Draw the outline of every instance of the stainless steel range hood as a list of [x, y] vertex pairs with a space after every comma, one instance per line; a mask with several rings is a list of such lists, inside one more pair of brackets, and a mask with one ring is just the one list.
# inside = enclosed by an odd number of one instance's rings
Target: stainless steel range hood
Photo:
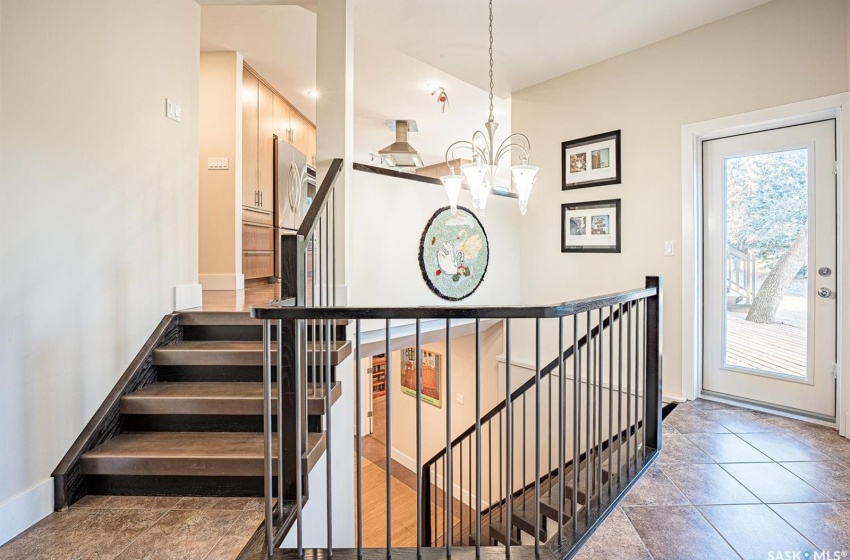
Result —
[[387, 166], [392, 167], [411, 167], [416, 168], [423, 167], [422, 161], [417, 151], [407, 141], [409, 132], [417, 132], [418, 128], [416, 122], [412, 120], [391, 120], [386, 122], [390, 129], [395, 131], [396, 135], [396, 141], [379, 152]]

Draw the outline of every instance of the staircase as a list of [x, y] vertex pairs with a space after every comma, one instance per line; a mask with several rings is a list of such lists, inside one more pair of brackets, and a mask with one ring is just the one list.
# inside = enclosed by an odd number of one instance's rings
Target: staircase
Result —
[[[262, 373], [263, 355], [261, 321], [251, 319], [247, 312], [183, 312], [165, 318], [166, 332], [154, 336], [128, 371], [55, 472], [57, 510], [65, 507], [87, 494], [177, 496], [263, 496], [263, 392]], [[326, 440], [321, 420], [326, 408], [325, 384], [309, 384], [307, 390], [308, 446], [301, 460], [305, 476], [326, 450]], [[351, 355], [351, 344], [345, 340], [344, 327], [340, 327], [338, 339], [330, 348], [331, 366], [335, 366]], [[342, 386], [336, 381], [330, 386], [332, 404], [341, 396]], [[277, 460], [277, 438], [273, 438], [273, 454]], [[271, 394], [276, 395], [276, 370]], [[272, 345], [273, 360], [277, 349]]]

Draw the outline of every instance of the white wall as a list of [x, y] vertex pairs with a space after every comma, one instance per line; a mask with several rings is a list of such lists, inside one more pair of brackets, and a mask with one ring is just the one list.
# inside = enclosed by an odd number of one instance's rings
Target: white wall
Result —
[[[528, 135], [534, 148], [534, 161], [541, 169], [527, 216], [522, 222], [521, 267], [523, 304], [546, 303], [644, 286], [645, 275], [662, 275], [665, 282], [664, 318], [665, 394], [681, 394], [682, 265], [680, 257], [663, 257], [664, 240], [675, 240], [678, 253], [682, 246], [681, 126], [685, 124], [842, 92], [848, 89], [845, 0], [777, 0], [754, 9], [515, 93], [513, 99], [513, 128]], [[562, 203], [622, 197], [622, 254], [560, 254], [560, 207]], [[617, 129], [622, 129], [623, 185], [561, 192], [561, 141]]]
[[[0, 544], [53, 509], [51, 473], [162, 316], [172, 309], [172, 288], [178, 284], [197, 284], [197, 238], [199, 7], [193, 0], [41, 0], [27, 2], [0, 0], [0, 71], [3, 77], [0, 92], [0, 275], [0, 368], [3, 384], [0, 401]], [[182, 102], [182, 124], [165, 119], [165, 97]]]
[[[347, 279], [350, 305], [505, 305], [518, 304], [520, 300], [519, 240], [520, 222], [529, 218], [520, 216], [516, 199], [496, 196], [490, 196], [485, 217], [480, 218], [488, 237], [490, 260], [485, 277], [476, 292], [460, 302], [445, 301], [430, 290], [422, 277], [419, 265], [419, 245], [422, 232], [434, 212], [448, 203], [443, 186], [354, 170], [348, 187], [349, 223], [348, 231], [351, 268]], [[461, 192], [459, 204], [471, 208], [471, 194], [466, 190]]]

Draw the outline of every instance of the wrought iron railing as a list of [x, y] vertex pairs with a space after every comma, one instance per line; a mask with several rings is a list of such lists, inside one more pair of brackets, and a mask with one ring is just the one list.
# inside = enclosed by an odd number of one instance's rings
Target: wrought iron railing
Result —
[[[308, 339], [331, 340], [335, 324], [354, 322], [356, 426], [361, 426], [361, 337], [363, 320], [382, 320], [386, 356], [391, 357], [393, 321], [415, 320], [416, 392], [416, 557], [426, 548], [441, 546], [447, 555], [460, 548], [480, 554], [483, 548], [510, 556], [512, 546], [525, 546], [537, 556], [571, 557], [657, 456], [661, 446], [661, 279], [649, 276], [645, 288], [548, 306], [480, 307], [339, 307], [332, 305], [308, 305], [297, 297], [278, 306], [254, 307], [251, 316], [263, 320], [265, 348], [270, 348], [273, 325], [278, 329], [278, 367], [293, 392], [295, 448], [303, 451], [307, 386], [311, 383], [306, 354], [317, 349], [308, 345]], [[422, 322], [435, 320], [445, 322], [445, 450], [428, 462], [422, 454]], [[455, 439], [452, 433], [452, 325], [471, 321], [475, 324], [474, 361], [476, 424]], [[503, 321], [505, 353], [504, 401], [484, 416], [481, 407], [481, 321], [497, 319]], [[515, 373], [513, 328], [520, 319], [534, 322], [535, 359], [530, 378], [517, 391], [510, 391]], [[389, 390], [386, 397], [386, 556], [393, 554], [392, 461], [393, 397]], [[356, 554], [363, 556], [362, 435], [356, 437]], [[332, 526], [331, 460], [328, 456], [327, 554], [333, 554]], [[541, 361], [541, 345], [554, 335], [557, 339], [559, 357], [546, 367]], [[303, 516], [299, 498], [295, 524], [298, 556], [304, 555], [302, 535]], [[324, 383], [332, 382], [332, 367], [324, 367], [319, 356], [310, 357]], [[271, 381], [274, 365], [271, 352], [266, 350], [265, 377]], [[329, 441], [334, 428], [328, 401], [325, 428]], [[317, 345], [326, 365], [330, 363], [330, 344]], [[300, 462], [297, 461], [295, 496], [302, 496]], [[455, 501], [466, 526], [455, 532]], [[549, 412], [543, 424], [543, 411], [553, 398], [558, 401], [557, 412]], [[271, 522], [271, 482], [267, 487], [267, 517]], [[392, 379], [392, 359], [387, 359], [387, 380]], [[269, 555], [277, 542], [270, 528]], [[268, 447], [267, 463], [271, 469], [272, 446]], [[287, 350], [286, 333], [292, 333], [292, 342]]]

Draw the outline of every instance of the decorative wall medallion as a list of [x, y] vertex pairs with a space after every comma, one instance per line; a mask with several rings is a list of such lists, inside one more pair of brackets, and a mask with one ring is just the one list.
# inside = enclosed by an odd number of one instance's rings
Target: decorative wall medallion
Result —
[[436, 211], [426, 226], [420, 242], [419, 261], [424, 280], [437, 295], [448, 300], [460, 300], [472, 295], [483, 280], [489, 261], [489, 248], [486, 233], [480, 221], [469, 209], [458, 205], [457, 214], [453, 216], [448, 206]]

